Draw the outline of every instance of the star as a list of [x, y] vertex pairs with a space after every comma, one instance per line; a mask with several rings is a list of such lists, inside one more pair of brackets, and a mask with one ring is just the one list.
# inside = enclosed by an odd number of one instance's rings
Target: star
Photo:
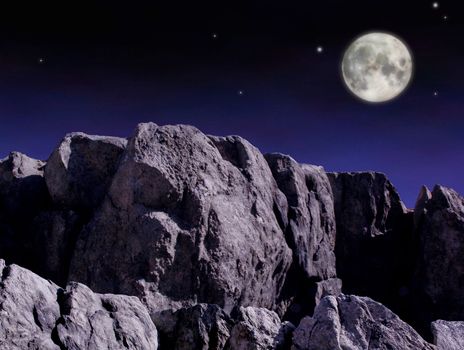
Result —
[[434, 2], [432, 5], [432, 6], [434, 9], [438, 9], [439, 7], [439, 3], [438, 2]]
[[244, 95], [244, 91], [242, 90], [240, 90], [237, 92], [239, 96], [240, 96]]
[[38, 63], [41, 64], [45, 63], [45, 59], [41, 57], [39, 58], [38, 59]]
[[316, 49], [316, 52], [320, 54], [320, 52], [321, 54], [324, 50], [322, 46], [318, 46]]
[[213, 39], [217, 39], [218, 36], [217, 33], [212, 33], [212, 35], [211, 35]]
[[432, 94], [436, 97], [438, 96], [438, 91], [436, 91]]
[[444, 20], [447, 20], [448, 18], [447, 14], [446, 16], [445, 14], [443, 17]]

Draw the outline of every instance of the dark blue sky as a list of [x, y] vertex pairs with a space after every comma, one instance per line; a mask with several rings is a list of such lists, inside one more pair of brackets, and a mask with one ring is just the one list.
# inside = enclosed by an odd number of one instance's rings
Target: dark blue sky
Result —
[[[277, 5], [272, 2], [225, 2], [220, 5], [210, 2], [186, 5], [159, 6], [142, 2], [129, 5], [97, 1], [94, 5], [81, 4], [72, 9], [40, 4], [25, 13], [23, 9], [4, 9], [0, 23], [0, 152], [4, 157], [13, 149], [45, 160], [66, 132], [75, 131], [128, 137], [138, 122], [151, 121], [161, 124], [189, 123], [208, 133], [221, 135], [238, 134], [246, 138], [263, 151], [288, 153], [299, 161], [322, 165], [329, 171], [375, 170], [385, 172], [396, 186], [407, 205], [412, 206], [421, 185], [443, 184], [464, 193], [464, 117], [463, 18], [455, 4], [443, 0], [436, 11], [428, 1], [404, 4], [398, 1], [358, 2], [327, 1], [323, 4], [294, 1]], [[390, 103], [379, 105], [365, 104], [349, 95], [339, 78], [339, 62], [345, 46], [358, 34], [375, 29], [396, 33], [406, 40], [415, 57], [416, 71], [412, 84], [405, 94]], [[318, 45], [325, 47], [322, 55], [315, 52]]]

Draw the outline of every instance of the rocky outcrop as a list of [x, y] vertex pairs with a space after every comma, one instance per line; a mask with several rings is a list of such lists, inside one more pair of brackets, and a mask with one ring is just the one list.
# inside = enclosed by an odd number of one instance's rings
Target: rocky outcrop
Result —
[[431, 193], [424, 187], [417, 201], [416, 210], [416, 234], [419, 241], [419, 256], [415, 280], [415, 300], [416, 310], [423, 322], [423, 327], [427, 327], [429, 322], [437, 319], [456, 320], [464, 320], [464, 303], [463, 292], [464, 270], [464, 198], [451, 189], [436, 185]]
[[[464, 303], [461, 291], [464, 278], [464, 199], [452, 190], [437, 185], [432, 192], [423, 187], [414, 212], [405, 208], [391, 182], [381, 173], [326, 173], [322, 167], [300, 164], [288, 156], [276, 153], [264, 155], [239, 136], [222, 137], [208, 136], [191, 126], [161, 126], [151, 123], [139, 124], [130, 139], [96, 136], [77, 133], [67, 134], [46, 163], [14, 152], [0, 162], [0, 257], [36, 272], [47, 281], [16, 265], [1, 266], [0, 301], [0, 348], [88, 349], [109, 348], [155, 349], [160, 344], [161, 349], [289, 349], [292, 341], [295, 349], [343, 349], [432, 348], [408, 326], [386, 308], [368, 298], [340, 295], [343, 284], [344, 293], [368, 296], [384, 304], [431, 340], [430, 322], [437, 319], [464, 321]], [[456, 346], [461, 324], [437, 322], [431, 330], [442, 347]], [[300, 324], [294, 333], [292, 324]], [[97, 293], [116, 293], [130, 296]]]
[[329, 296], [325, 297], [317, 307], [313, 316], [304, 318], [294, 332], [293, 337], [293, 350], [356, 350], [363, 349], [367, 350], [382, 349], [434, 349], [435, 347], [425, 341], [408, 325], [402, 321], [387, 308], [367, 297], [340, 295], [339, 297]]
[[434, 339], [434, 344], [437, 345], [437, 350], [460, 350], [464, 349], [464, 322], [456, 321], [449, 321], [440, 320], [433, 322], [431, 327]]
[[[285, 195], [287, 200], [284, 207], [277, 208], [279, 213], [284, 213], [281, 223], [287, 242], [293, 253], [293, 264], [287, 278], [282, 302], [291, 304], [286, 316], [292, 319], [299, 319], [303, 315], [312, 311], [320, 294], [324, 292], [339, 293], [341, 289], [333, 288], [340, 285], [339, 281], [335, 283], [321, 282], [336, 278], [335, 254], [334, 253], [336, 228], [333, 199], [331, 185], [323, 168], [304, 164], [299, 164], [289, 156], [275, 153], [265, 155], [279, 188]], [[323, 288], [323, 286], [331, 284], [331, 288]]]
[[275, 183], [268, 165], [260, 152], [246, 141], [238, 137], [208, 137], [191, 126], [158, 126], [152, 123], [139, 125], [129, 141], [106, 197], [93, 219], [79, 236], [70, 270], [70, 279], [83, 282], [97, 292], [112, 292], [137, 295], [149, 302], [157, 295], [175, 302], [200, 302], [216, 304], [228, 311], [236, 305], [254, 305], [274, 309], [291, 261], [291, 255], [274, 210], [285, 199]]
[[90, 210], [96, 208], [104, 197], [116, 170], [121, 156], [125, 148], [127, 141], [121, 138], [96, 136], [79, 133], [72, 133], [65, 136], [58, 147], [50, 156], [45, 167], [45, 178], [50, 195], [54, 203], [61, 208], [70, 208], [76, 210]]
[[412, 273], [414, 260], [413, 247], [413, 213], [407, 210], [401, 201], [397, 192], [385, 175], [380, 173], [367, 172], [363, 173], [328, 173], [332, 186], [335, 205], [335, 214], [337, 222], [336, 253], [338, 277], [342, 279], [344, 293], [368, 296], [385, 303], [401, 314], [405, 304], [408, 304], [409, 284]]
[[139, 349], [154, 350], [158, 348], [156, 328], [152, 322], [146, 309], [137, 298], [128, 296], [96, 294], [82, 284], [72, 283], [63, 289], [25, 269], [15, 265], [5, 266], [4, 260], [0, 260], [1, 281], [0, 286], [0, 347], [4, 349], [57, 349], [100, 349], [104, 348], [121, 349]]
[[283, 349], [290, 345], [290, 335], [294, 328], [292, 324], [288, 322], [282, 323], [276, 313], [265, 309], [249, 307], [245, 308], [242, 307], [237, 310], [236, 318], [237, 322], [232, 329], [229, 341], [226, 348], [232, 350], [255, 350], [278, 349]]

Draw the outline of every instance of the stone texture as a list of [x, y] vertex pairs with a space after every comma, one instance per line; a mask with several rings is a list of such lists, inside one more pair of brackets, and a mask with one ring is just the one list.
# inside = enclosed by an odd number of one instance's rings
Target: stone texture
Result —
[[219, 306], [212, 304], [198, 304], [194, 306], [182, 308], [176, 311], [164, 316], [163, 321], [159, 323], [160, 337], [160, 346], [165, 349], [186, 350], [192, 349], [205, 350], [223, 350], [230, 335], [230, 330], [233, 324], [232, 319]]
[[61, 308], [61, 316], [57, 321], [55, 341], [63, 348], [72, 350], [85, 349], [151, 349], [156, 350], [158, 347], [157, 332], [146, 309], [136, 297], [117, 295], [99, 295], [94, 293], [86, 286], [76, 283], [71, 283], [58, 295]]
[[121, 138], [96, 136], [79, 133], [72, 133], [65, 136], [58, 147], [49, 158], [45, 170], [45, 178], [49, 192], [55, 204], [65, 208], [88, 210], [95, 208], [102, 200], [116, 170], [120, 158], [125, 148], [127, 141]]
[[302, 315], [312, 312], [317, 300], [316, 293], [321, 281], [327, 280], [336, 276], [335, 256], [334, 252], [336, 231], [333, 197], [330, 183], [323, 167], [299, 164], [289, 156], [274, 153], [265, 155], [280, 190], [285, 194], [287, 201], [284, 206], [279, 208], [278, 212], [284, 213], [281, 223], [287, 242], [293, 253], [293, 262], [292, 267], [287, 277], [283, 298], [285, 303], [286, 298], [291, 305], [286, 316], [291, 319], [299, 319]]
[[82, 282], [98, 292], [113, 292], [137, 295], [148, 303], [159, 303], [154, 296], [177, 302], [200, 302], [217, 304], [228, 312], [237, 304], [274, 308], [291, 261], [291, 253], [273, 209], [285, 200], [274, 180], [265, 159], [257, 149], [239, 137], [209, 137], [190, 126], [158, 126], [152, 123], [139, 125], [129, 141], [106, 198], [92, 220], [80, 235], [70, 270], [70, 279]]
[[415, 278], [416, 311], [426, 327], [429, 322], [437, 319], [456, 320], [464, 320], [464, 300], [463, 296], [464, 272], [464, 198], [451, 189], [437, 185], [431, 193], [425, 187], [421, 192], [417, 202], [416, 211], [416, 233], [420, 242], [418, 263]]
[[231, 330], [230, 338], [225, 349], [236, 350], [256, 350], [283, 349], [287, 344], [289, 336], [294, 328], [294, 326], [288, 322], [281, 323], [280, 319], [276, 313], [267, 309], [248, 307], [244, 308], [242, 307], [237, 310], [236, 318], [237, 322]]
[[414, 257], [412, 246], [413, 242], [413, 213], [406, 209], [394, 187], [384, 174], [371, 172], [362, 173], [328, 173], [331, 182], [334, 196], [337, 225], [337, 233], [336, 242], [337, 276], [343, 280], [343, 289], [345, 293], [367, 296], [371, 297], [384, 303], [401, 314], [404, 307], [408, 304], [409, 284], [413, 269]]
[[100, 349], [104, 348], [121, 349], [157, 349], [157, 333], [156, 328], [152, 322], [146, 309], [137, 298], [125, 296], [95, 294], [86, 287], [80, 284], [74, 283], [68, 285], [65, 290], [25, 269], [15, 265], [5, 266], [4, 260], [0, 260], [1, 281], [0, 286], [0, 347], [4, 349], [57, 349]]
[[438, 320], [433, 322], [431, 327], [434, 339], [434, 343], [437, 347], [438, 350], [460, 350], [464, 349], [464, 322], [460, 321], [450, 321]]
[[337, 296], [341, 294], [342, 288], [342, 280], [337, 278], [333, 278], [319, 282], [316, 283], [315, 301], [315, 305], [318, 305], [323, 297], [330, 295]]
[[[161, 345], [169, 349], [273, 348], [282, 342], [293, 326], [280, 320], [290, 320], [297, 324], [303, 316], [312, 315], [315, 305], [321, 304], [313, 318], [305, 317], [295, 335], [295, 348], [309, 346], [309, 338], [318, 340], [310, 346], [362, 348], [370, 338], [371, 347], [386, 348], [392, 344], [412, 346], [404, 338], [415, 344], [418, 336], [378, 304], [365, 298], [345, 297], [327, 299], [328, 295], [339, 296], [342, 278], [344, 292], [369, 296], [383, 303], [431, 339], [430, 322], [437, 319], [464, 321], [464, 303], [461, 292], [464, 279], [464, 199], [451, 189], [436, 186], [432, 192], [422, 187], [414, 212], [407, 210], [385, 175], [371, 172], [326, 174], [322, 167], [299, 164], [290, 157], [279, 154], [264, 155], [242, 138], [208, 136], [189, 126], [160, 126], [149, 123], [139, 125], [130, 140], [74, 133], [67, 135], [46, 163], [14, 152], [0, 162], [0, 258], [19, 264], [61, 285], [64, 289], [14, 265], [0, 267], [3, 275], [0, 287], [0, 348], [153, 348], [154, 324], [159, 328]], [[446, 348], [459, 341], [460, 324], [440, 321], [431, 328], [436, 338], [441, 336]], [[67, 283], [70, 279], [86, 283], [96, 292], [130, 294], [139, 298], [96, 294], [81, 284]], [[336, 301], [337, 308], [327, 306], [327, 300]], [[324, 320], [316, 326], [315, 319]]]
[[408, 325], [402, 321], [387, 308], [369, 298], [341, 295], [339, 297], [329, 296], [325, 297], [317, 307], [313, 317], [305, 317], [293, 333], [293, 350], [374, 350], [391, 349], [434, 349], [435, 347], [425, 341]]

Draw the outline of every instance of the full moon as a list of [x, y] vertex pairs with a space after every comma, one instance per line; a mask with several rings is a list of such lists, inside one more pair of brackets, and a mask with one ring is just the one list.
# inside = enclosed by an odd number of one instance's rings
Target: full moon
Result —
[[344, 82], [350, 91], [363, 100], [370, 102], [376, 103], [388, 101], [393, 99], [402, 93], [406, 88], [411, 80], [413, 69], [413, 65], [412, 56], [407, 46], [398, 38], [390, 34], [378, 32], [372, 32], [359, 37], [350, 44], [343, 56], [341, 67]]

